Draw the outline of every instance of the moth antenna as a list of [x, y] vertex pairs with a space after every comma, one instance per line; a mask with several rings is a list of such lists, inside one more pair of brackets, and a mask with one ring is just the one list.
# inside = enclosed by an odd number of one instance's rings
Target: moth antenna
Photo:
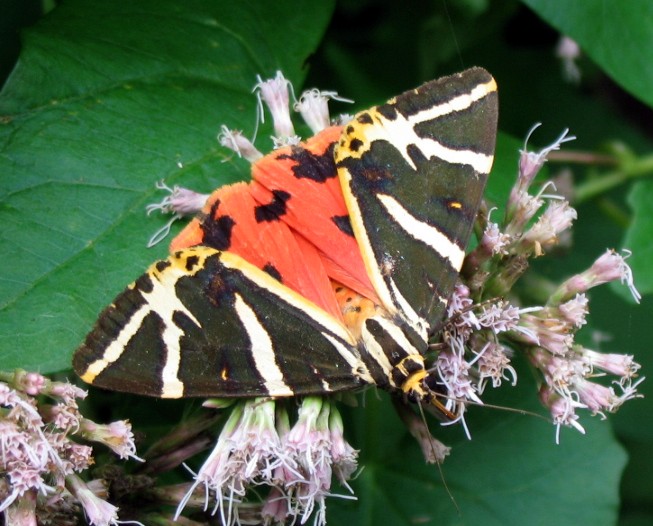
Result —
[[[460, 515], [461, 511], [453, 494], [449, 487], [444, 474], [442, 466], [442, 462], [437, 455], [432, 440], [429, 440], [429, 444], [437, 466], [443, 486], [458, 514]], [[418, 400], [417, 404], [420, 416], [423, 424], [430, 438], [432, 436], [428, 425], [422, 405], [420, 400]]]
[[449, 453], [450, 449], [434, 437], [430, 432], [423, 408], [420, 400], [416, 401], [419, 411], [419, 417], [410, 409], [406, 405], [402, 399], [393, 397], [392, 401], [396, 411], [412, 436], [418, 442], [427, 463], [433, 463], [437, 464], [439, 473], [444, 487], [447, 493], [458, 513], [460, 513], [460, 509], [446, 481], [442, 467], [442, 462]]
[[[461, 404], [478, 406], [507, 412], [511, 412], [526, 416], [532, 416], [543, 420], [549, 422], [548, 418], [533, 411], [528, 410], [493, 404], [480, 403], [469, 399], [465, 400], [445, 395], [441, 393], [432, 393], [436, 396], [457, 402]], [[438, 406], [435, 407], [440, 410]]]

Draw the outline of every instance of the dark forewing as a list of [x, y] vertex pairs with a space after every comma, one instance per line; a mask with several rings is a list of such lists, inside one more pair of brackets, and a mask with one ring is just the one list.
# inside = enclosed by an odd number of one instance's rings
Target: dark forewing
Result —
[[140, 278], [126, 289], [101, 315], [95, 327], [74, 356], [74, 370], [88, 383], [113, 390], [169, 398], [189, 396], [242, 397], [265, 396], [287, 396], [352, 389], [373, 381], [358, 352], [350, 334], [337, 320], [238, 256], [205, 247], [194, 247], [177, 252], [169, 258], [156, 263]]
[[453, 76], [438, 79], [392, 99], [388, 103], [360, 113], [346, 126], [335, 154], [338, 170], [353, 228], [372, 282], [381, 301], [389, 311], [402, 317], [425, 337], [431, 327], [441, 319], [463, 260], [465, 250], [493, 160], [498, 110], [495, 80], [483, 69], [475, 68]]

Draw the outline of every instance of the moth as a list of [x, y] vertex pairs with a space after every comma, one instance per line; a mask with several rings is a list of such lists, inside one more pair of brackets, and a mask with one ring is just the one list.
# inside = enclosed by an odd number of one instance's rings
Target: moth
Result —
[[348, 124], [325, 129], [302, 144], [280, 148], [252, 164], [252, 181], [219, 188], [210, 196], [202, 212], [172, 241], [170, 257], [156, 262], [106, 308], [74, 356], [74, 368], [84, 381], [102, 388], [164, 398], [197, 397], [285, 397], [338, 392], [374, 385], [418, 402], [437, 405], [438, 377], [424, 365], [428, 346], [441, 323], [460, 269], [493, 159], [498, 115], [497, 85], [489, 73], [481, 68], [475, 68], [430, 82], [357, 114]]

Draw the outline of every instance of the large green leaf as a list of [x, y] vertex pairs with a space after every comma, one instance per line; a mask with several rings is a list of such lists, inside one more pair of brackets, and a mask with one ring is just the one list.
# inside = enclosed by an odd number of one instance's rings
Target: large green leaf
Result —
[[629, 192], [628, 201], [633, 211], [633, 219], [626, 233], [624, 240], [624, 246], [635, 251], [630, 261], [635, 275], [638, 288], [642, 293], [653, 293], [653, 272], [651, 272], [651, 261], [653, 257], [653, 199], [653, 181], [647, 180], [633, 185]]
[[617, 83], [653, 108], [653, 68], [651, 68], [651, 53], [653, 49], [653, 3], [648, 0], [611, 1], [590, 0], [522, 0], [550, 24], [563, 33], [577, 41], [581, 48], [609, 74]]
[[[398, 430], [400, 426], [385, 396], [379, 401], [369, 395], [364, 414], [356, 410], [354, 445], [362, 448], [363, 471], [353, 484], [359, 502], [330, 500], [328, 518], [330, 524], [344, 524], [396, 526], [414, 524], [491, 526], [495, 525], [550, 524], [569, 526], [580, 524], [613, 525], [619, 508], [618, 481], [626, 460], [625, 452], [614, 440], [609, 427], [597, 419], [585, 418], [582, 422], [587, 431], [586, 436], [567, 429], [562, 429], [560, 445], [555, 444], [555, 431], [551, 424], [534, 417], [487, 408], [473, 408], [468, 421], [472, 440], [465, 439], [461, 426], [443, 428], [429, 420], [433, 433], [453, 448], [442, 466], [442, 475], [435, 465], [426, 465], [414, 440]], [[534, 400], [531, 384], [510, 394]], [[537, 411], [537, 407], [530, 402], [526, 406]], [[455, 505], [443, 484], [444, 479]], [[502, 390], [510, 392], [512, 387], [504, 386]]]
[[23, 52], [0, 97], [0, 252], [4, 255], [0, 284], [0, 363], [3, 368], [21, 367], [50, 372], [68, 368], [71, 351], [79, 344], [99, 311], [152, 261], [166, 254], [165, 242], [151, 251], [144, 248], [150, 235], [163, 225], [165, 218], [145, 218], [144, 205], [164, 196], [153, 187], [160, 179], [206, 192], [224, 182], [247, 177], [247, 163], [231, 158], [214, 140], [221, 124], [252, 131], [255, 123], [255, 101], [251, 93], [257, 74], [270, 77], [279, 69], [298, 86], [306, 73], [302, 66], [320, 40], [332, 10], [332, 2], [314, 3], [302, 0], [236, 2], [199, 0], [177, 2], [173, 0], [105, 1], [72, 0], [64, 3], [23, 35]]

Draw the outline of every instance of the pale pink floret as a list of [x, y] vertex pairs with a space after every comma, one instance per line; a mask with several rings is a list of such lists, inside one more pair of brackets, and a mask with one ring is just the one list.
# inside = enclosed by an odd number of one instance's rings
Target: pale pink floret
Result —
[[264, 113], [261, 103], [264, 102], [273, 117], [275, 148], [285, 144], [296, 144], [299, 140], [295, 133], [289, 110], [289, 93], [290, 83], [279, 70], [273, 79], [263, 80], [259, 75], [258, 80], [254, 90], [259, 98], [259, 104], [261, 121], [264, 122]]

